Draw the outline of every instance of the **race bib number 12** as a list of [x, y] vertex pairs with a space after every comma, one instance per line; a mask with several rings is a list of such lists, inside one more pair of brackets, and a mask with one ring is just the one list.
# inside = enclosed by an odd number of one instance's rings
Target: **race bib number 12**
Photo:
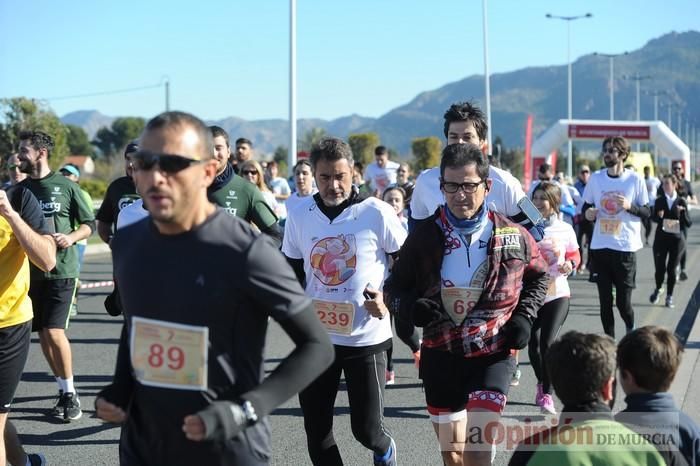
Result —
[[600, 233], [603, 235], [609, 235], [616, 236], [620, 234], [621, 228], [621, 220], [617, 219], [600, 219]]
[[135, 376], [139, 382], [144, 385], [167, 388], [202, 391], [207, 389], [208, 327], [193, 326], [133, 316], [130, 336], [131, 360]]

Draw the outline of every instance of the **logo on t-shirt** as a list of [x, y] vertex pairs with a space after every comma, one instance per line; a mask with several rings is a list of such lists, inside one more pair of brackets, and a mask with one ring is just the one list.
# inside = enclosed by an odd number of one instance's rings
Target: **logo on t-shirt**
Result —
[[45, 216], [51, 215], [51, 214], [61, 212], [61, 202], [57, 202], [55, 197], [51, 196], [51, 202], [44, 202], [43, 200], [39, 200], [40, 206]]
[[354, 274], [357, 262], [356, 253], [356, 245], [355, 236], [351, 234], [345, 235], [340, 234], [336, 237], [327, 237], [322, 239], [315, 244], [310, 253], [310, 262], [314, 276], [320, 280], [323, 284], [330, 286], [335, 286], [345, 282]]
[[620, 212], [623, 208], [619, 204], [615, 198], [615, 196], [620, 195], [624, 195], [624, 193], [617, 191], [612, 191], [610, 192], [604, 192], [601, 197], [600, 203], [600, 207], [603, 212], [608, 215], [615, 215]]
[[126, 196], [121, 197], [117, 203], [119, 211], [120, 211], [132, 204], [138, 199], [138, 196], [128, 195], [124, 195]]

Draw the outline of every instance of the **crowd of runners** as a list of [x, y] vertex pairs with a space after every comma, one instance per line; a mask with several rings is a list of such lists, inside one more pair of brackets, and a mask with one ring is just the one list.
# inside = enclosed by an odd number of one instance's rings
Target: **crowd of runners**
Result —
[[[0, 429], [0, 465], [45, 465], [42, 454], [26, 454], [8, 417], [29, 350], [31, 332], [37, 332], [41, 348], [58, 388], [51, 414], [71, 423], [82, 418], [82, 406], [75, 388], [68, 328], [82, 259], [80, 244], [94, 232], [112, 249], [115, 288], [104, 304], [109, 313], [124, 319], [115, 363], [113, 381], [98, 394], [95, 405], [97, 417], [122, 426], [118, 462], [123, 465], [266, 465], [271, 461], [269, 413], [298, 393], [311, 465], [413, 463], [400, 455], [403, 439], [393, 437], [384, 417], [384, 390], [395, 381], [392, 360], [393, 331], [411, 350], [424, 390], [426, 408], [437, 437], [431, 448], [439, 450], [444, 465], [489, 465], [499, 447], [487, 432], [501, 423], [510, 388], [519, 382], [518, 352], [526, 349], [537, 381], [534, 403], [545, 416], [560, 416], [558, 425], [527, 436], [514, 451], [510, 464], [700, 464], [700, 428], [676, 407], [668, 391], [680, 363], [682, 347], [672, 333], [661, 327], [637, 327], [632, 302], [637, 267], [636, 256], [657, 223], [654, 239], [655, 290], [648, 300], [672, 307], [675, 281], [687, 279], [684, 256], [694, 194], [677, 161], [662, 179], [625, 167], [631, 149], [624, 137], [612, 136], [601, 141], [601, 170], [580, 166], [575, 184], [556, 174], [548, 163], [539, 168], [538, 179], [526, 192], [519, 181], [487, 156], [487, 126], [482, 110], [468, 101], [452, 104], [444, 114], [445, 147], [439, 164], [412, 178], [410, 165], [390, 160], [387, 147], [376, 147], [376, 161], [363, 168], [344, 140], [327, 136], [293, 167], [293, 179], [280, 178], [275, 162], [264, 167], [253, 158], [252, 141], [240, 137], [232, 146], [227, 131], [183, 112], [166, 112], [150, 120], [140, 138], [124, 148], [125, 175], [111, 183], [97, 214], [77, 182], [80, 168], [69, 164], [54, 172], [49, 168], [54, 136], [40, 131], [21, 132], [17, 152], [4, 159], [10, 180], [0, 193]], [[568, 276], [587, 271], [598, 290], [602, 335], [562, 331], [572, 299]], [[347, 389], [353, 437], [369, 451], [366, 459], [342, 457], [333, 433], [334, 407], [342, 376]], [[279, 324], [295, 346], [270, 374], [263, 375], [264, 345], [270, 317]], [[610, 408], [618, 381], [625, 393], [626, 409], [614, 416]], [[602, 446], [601, 435], [632, 439], [633, 448]], [[589, 440], [573, 445], [566, 441], [570, 430], [592, 433]], [[616, 342], [614, 306], [624, 323], [625, 335]], [[555, 396], [564, 405], [561, 414], [555, 410]], [[487, 435], [473, 439], [474, 429]]]

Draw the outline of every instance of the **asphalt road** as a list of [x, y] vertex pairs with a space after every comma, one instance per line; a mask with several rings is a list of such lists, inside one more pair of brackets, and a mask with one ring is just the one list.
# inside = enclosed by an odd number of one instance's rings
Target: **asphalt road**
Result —
[[[80, 313], [72, 321], [69, 333], [73, 348], [75, 381], [84, 409], [84, 418], [67, 425], [50, 417], [47, 412], [53, 405], [57, 388], [40, 351], [37, 338], [33, 338], [31, 351], [10, 418], [15, 422], [27, 451], [45, 453], [49, 464], [91, 465], [117, 465], [119, 429], [95, 419], [93, 406], [95, 394], [111, 380], [122, 319], [108, 316], [101, 304], [111, 288], [95, 288], [82, 291], [79, 296]], [[396, 439], [400, 464], [415, 465], [441, 465], [434, 434], [425, 409], [424, 397], [410, 351], [396, 339], [394, 354], [397, 376], [395, 385], [388, 388], [386, 395], [385, 424]], [[649, 304], [648, 298], [653, 288], [653, 266], [651, 248], [647, 247], [638, 253], [637, 289], [633, 296], [637, 325], [656, 324], [675, 329], [700, 279], [700, 247], [700, 232], [697, 227], [690, 230], [688, 266], [689, 280], [680, 283], [675, 294], [676, 308], [672, 310]], [[295, 397], [272, 414], [274, 455], [272, 465], [309, 465], [300, 409]], [[595, 284], [588, 283], [586, 274], [571, 279], [573, 294], [570, 313], [562, 331], [574, 329], [602, 333]], [[336, 405], [335, 435], [346, 465], [371, 465], [371, 454], [354, 440], [350, 431], [348, 404], [345, 388], [341, 386]], [[520, 366], [523, 374], [520, 385], [511, 389], [505, 416], [510, 419], [539, 413], [534, 404], [535, 380], [525, 352], [521, 354]], [[266, 368], [270, 370], [290, 351], [291, 342], [274, 322], [268, 336]], [[109, 280], [111, 276], [111, 263], [108, 255], [87, 257], [81, 279], [85, 282]], [[495, 464], [506, 464], [511, 453], [499, 450]], [[617, 316], [617, 335], [624, 334], [623, 324]], [[619, 393], [616, 409], [621, 409], [623, 396]], [[689, 341], [688, 346], [698, 348], [699, 341]], [[700, 412], [690, 412], [691, 416], [700, 421]], [[696, 209], [693, 213], [696, 222], [700, 221], [700, 215]], [[693, 300], [692, 309], [699, 305]]]

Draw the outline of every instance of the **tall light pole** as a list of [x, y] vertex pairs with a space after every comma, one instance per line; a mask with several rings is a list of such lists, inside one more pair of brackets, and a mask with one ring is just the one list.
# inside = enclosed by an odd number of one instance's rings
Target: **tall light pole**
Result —
[[610, 67], [609, 68], [609, 82], [610, 92], [609, 90], [610, 98], [610, 120], [613, 121], [614, 119], [614, 59], [619, 56], [626, 55], [630, 52], [625, 51], [625, 52], [617, 54], [611, 54], [601, 53], [595, 52], [594, 55], [608, 58]]
[[[641, 76], [638, 73], [633, 76], [629, 76], [627, 75], [623, 76], [623, 79], [636, 81], [636, 120], [640, 122], [640, 82], [648, 79], [652, 79], [652, 76], [649, 75]], [[639, 141], [636, 145], [636, 151], [639, 152], [640, 148]]]
[[290, 47], [289, 51], [290, 57], [289, 80], [289, 116], [290, 134], [288, 160], [288, 172], [292, 173], [294, 165], [296, 164], [297, 153], [296, 102], [296, 0], [290, 0]]
[[489, 152], [493, 155], [493, 150], [492, 146], [493, 142], [492, 136], [493, 132], [491, 115], [490, 94], [490, 78], [488, 60], [488, 40], [487, 17], [487, 0], [482, 0], [483, 18], [483, 39], [484, 63], [485, 85], [486, 116], [487, 120], [487, 141]]
[[[567, 52], [568, 74], [568, 114], [567, 118], [570, 122], [572, 119], [572, 65], [570, 57], [571, 33], [571, 22], [578, 19], [589, 18], [593, 16], [590, 12], [584, 15], [570, 16], [563, 16], [553, 15], [548, 13], [545, 18], [554, 19], [558, 19], [566, 21], [567, 25]], [[572, 141], [569, 137], [568, 142], [567, 175], [571, 178], [572, 176], [572, 166], [573, 162], [572, 147]]]
[[[654, 122], [659, 120], [658, 112], [659, 96], [668, 94], [667, 92], [662, 90], [654, 90], [648, 93], [654, 96]], [[658, 146], [654, 143], [654, 162], [655, 166], [658, 166]]]

